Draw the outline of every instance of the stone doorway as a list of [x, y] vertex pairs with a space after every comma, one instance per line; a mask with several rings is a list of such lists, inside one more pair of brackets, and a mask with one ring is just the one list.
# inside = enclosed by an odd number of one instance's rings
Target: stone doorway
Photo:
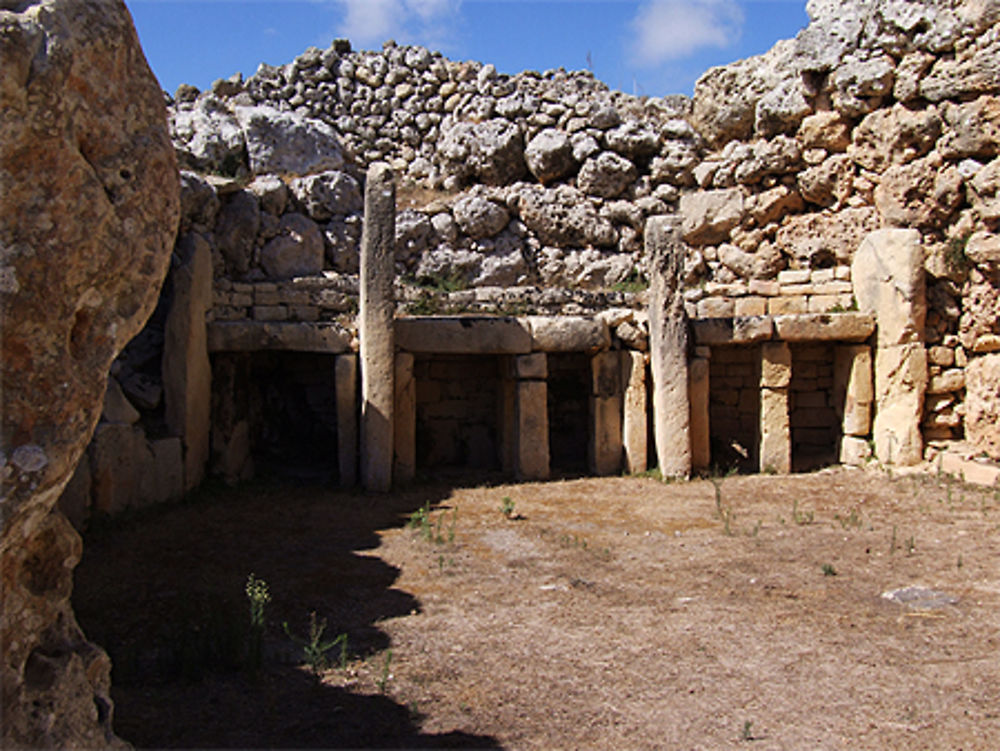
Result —
[[583, 352], [551, 353], [547, 356], [548, 373], [548, 416], [550, 464], [553, 473], [557, 475], [583, 475], [588, 472], [589, 466], [588, 454], [593, 418], [591, 414], [591, 357]]
[[501, 469], [500, 404], [500, 358], [495, 355], [443, 354], [416, 354], [413, 363], [413, 372], [416, 388], [416, 466], [419, 471], [440, 468], [466, 468], [492, 471]]
[[218, 353], [212, 357], [213, 373], [213, 470], [231, 482], [256, 475], [328, 483], [340, 482], [338, 412], [334, 355], [281, 351], [259, 351], [242, 353]]
[[760, 360], [759, 347], [737, 346], [719, 346], [712, 348], [710, 362], [709, 425], [711, 465], [722, 472], [734, 467], [743, 474], [757, 472], [759, 468], [760, 420]]
[[[791, 467], [793, 471], [809, 471], [838, 462], [841, 428], [836, 409], [837, 400], [834, 378], [835, 345], [831, 342], [791, 344], [791, 377], [788, 389], [788, 401], [791, 450]], [[843, 403], [842, 393], [838, 400]]]

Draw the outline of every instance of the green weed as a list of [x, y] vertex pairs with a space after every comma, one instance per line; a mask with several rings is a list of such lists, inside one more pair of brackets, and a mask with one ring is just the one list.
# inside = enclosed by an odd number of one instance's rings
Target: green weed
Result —
[[795, 524], [800, 525], [805, 525], [812, 524], [814, 520], [814, 512], [810, 510], [800, 512], [798, 508], [798, 502], [796, 499], [793, 503], [792, 518]]
[[290, 639], [302, 648], [305, 661], [312, 671], [317, 676], [328, 667], [326, 653], [335, 647], [340, 646], [340, 658], [339, 662], [342, 669], [347, 665], [347, 634], [343, 633], [330, 640], [324, 640], [323, 635], [327, 625], [326, 619], [319, 620], [315, 611], [310, 614], [309, 632], [306, 638], [298, 637], [291, 632], [287, 622], [283, 622], [283, 629]]

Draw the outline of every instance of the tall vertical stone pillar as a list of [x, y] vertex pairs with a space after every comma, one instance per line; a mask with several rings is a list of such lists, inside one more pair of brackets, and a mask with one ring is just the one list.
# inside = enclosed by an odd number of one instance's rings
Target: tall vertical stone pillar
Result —
[[688, 355], [689, 337], [687, 316], [684, 308], [680, 277], [683, 269], [685, 247], [680, 236], [679, 217], [661, 216], [648, 219], [645, 231], [645, 251], [648, 259], [650, 283], [649, 310], [650, 350], [653, 385], [654, 432], [659, 469], [664, 477], [689, 475], [691, 471], [690, 410], [688, 399]]
[[760, 400], [760, 436], [759, 467], [762, 472], [768, 471], [786, 473], [791, 472], [791, 458], [792, 448], [790, 427], [788, 389], [791, 379], [792, 362], [789, 344], [782, 342], [764, 342], [761, 348]]
[[393, 278], [394, 274], [395, 188], [392, 170], [385, 162], [370, 165], [367, 173], [360, 267], [360, 304], [359, 323], [362, 389], [361, 418], [361, 480], [365, 491], [386, 492], [391, 489], [394, 445], [393, 438], [394, 375], [395, 366]]
[[853, 257], [852, 274], [855, 295], [861, 312], [873, 314], [877, 321], [875, 368], [875, 415], [873, 429], [876, 456], [883, 462], [902, 465], [918, 464], [923, 458], [923, 442], [920, 425], [927, 382], [927, 368], [924, 332], [926, 309], [923, 251], [919, 232], [914, 229], [882, 229], [868, 234]]
[[357, 482], [358, 450], [357, 387], [357, 374], [358, 366], [356, 354], [351, 353], [335, 356], [335, 392], [337, 416], [338, 462], [340, 485], [346, 487], [354, 486]]
[[211, 249], [199, 235], [187, 234], [177, 246], [182, 263], [173, 273], [173, 298], [165, 325], [162, 370], [164, 389], [165, 419], [171, 434], [180, 437], [183, 449], [183, 491], [190, 491], [202, 482], [210, 453], [211, 404], [211, 367], [208, 352], [205, 316], [212, 303], [212, 272]]
[[625, 469], [632, 474], [644, 472], [647, 468], [648, 443], [647, 438], [647, 394], [645, 373], [646, 369], [644, 353], [632, 350], [621, 351], [621, 380], [624, 387], [622, 426], [622, 440], [624, 452]]
[[416, 428], [416, 382], [414, 376], [414, 358], [411, 353], [401, 352], [396, 354], [395, 362], [394, 403], [394, 455], [393, 476], [396, 483], [412, 481], [415, 475]]
[[709, 400], [710, 378], [710, 357], [693, 357], [689, 366], [690, 435], [692, 470], [707, 470], [711, 462]]
[[622, 432], [621, 360], [619, 351], [607, 351], [598, 353], [591, 358], [591, 395], [589, 400], [591, 421], [589, 449], [590, 470], [597, 475], [615, 474], [620, 471], [623, 451]]
[[550, 464], [547, 389], [547, 359], [544, 352], [514, 357], [514, 367], [516, 379], [515, 460], [515, 474], [518, 480], [546, 480], [550, 474]]

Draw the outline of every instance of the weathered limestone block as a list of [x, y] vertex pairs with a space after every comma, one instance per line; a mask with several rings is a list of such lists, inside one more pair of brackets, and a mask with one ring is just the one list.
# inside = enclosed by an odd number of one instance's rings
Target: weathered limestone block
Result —
[[529, 171], [542, 183], [548, 183], [563, 177], [572, 171], [575, 165], [572, 144], [568, 135], [564, 131], [548, 128], [538, 133], [527, 145], [524, 155]]
[[387, 492], [391, 489], [393, 464], [394, 348], [394, 306], [393, 289], [395, 234], [395, 188], [393, 172], [386, 163], [377, 163], [369, 167], [365, 192], [365, 215], [362, 241], [359, 326], [362, 386], [361, 417], [361, 482], [366, 491]]
[[746, 344], [766, 340], [772, 338], [774, 331], [773, 322], [770, 316], [762, 315], [758, 316], [738, 316], [723, 318], [715, 318], [697, 319], [690, 322], [695, 341], [699, 345]]
[[393, 428], [394, 444], [393, 479], [398, 483], [410, 482], [414, 478], [416, 467], [416, 382], [414, 376], [414, 357], [411, 353], [401, 352], [396, 354], [395, 359]]
[[871, 431], [871, 407], [874, 396], [872, 377], [872, 361], [870, 348], [864, 345], [836, 347], [834, 355], [833, 384], [833, 404], [838, 417], [841, 421], [842, 434], [852, 436], [868, 436]]
[[260, 264], [269, 278], [278, 280], [319, 273], [323, 269], [324, 249], [322, 235], [317, 224], [307, 216], [297, 213], [283, 215], [280, 222], [279, 234], [268, 242], [260, 251]]
[[861, 244], [852, 262], [851, 275], [860, 312], [874, 315], [878, 321], [877, 339], [879, 348], [922, 341], [926, 314], [924, 263], [919, 231], [912, 229], [883, 229], [870, 233]]
[[186, 235], [176, 248], [181, 263], [173, 272], [173, 296], [165, 327], [162, 366], [166, 425], [172, 434], [181, 438], [184, 450], [184, 490], [190, 490], [201, 484], [210, 453], [211, 365], [209, 361], [205, 315], [212, 305], [212, 261], [210, 247], [199, 235]]
[[725, 189], [685, 193], [680, 200], [680, 211], [683, 218], [682, 230], [684, 242], [701, 245], [719, 242], [728, 239], [729, 232], [740, 223], [744, 213], [744, 195], [740, 188]]
[[710, 374], [710, 359], [703, 357], [693, 357], [690, 362], [689, 371], [690, 434], [692, 470], [706, 470], [711, 464], [709, 404]]
[[621, 352], [621, 381], [624, 387], [622, 425], [622, 441], [624, 453], [625, 471], [634, 474], [644, 472], [647, 468], [648, 447], [647, 442], [647, 394], [645, 373], [646, 369], [644, 353], [626, 350]]
[[95, 510], [105, 514], [116, 515], [127, 509], [144, 505], [140, 500], [143, 496], [143, 485], [153, 472], [153, 458], [143, 430], [138, 426], [118, 424], [100, 424], [94, 434], [90, 450], [92, 471], [93, 503]]
[[688, 368], [687, 357], [689, 344], [688, 323], [685, 311], [681, 281], [685, 254], [677, 216], [650, 217], [645, 228], [645, 245], [649, 264], [650, 289], [649, 304], [650, 352], [653, 381], [654, 428], [659, 468], [663, 477], [690, 475], [691, 469], [690, 408], [688, 401]]
[[544, 352], [540, 352], [529, 355], [524, 355], [512, 358], [513, 371], [512, 376], [517, 379], [524, 379], [545, 380], [547, 377], [547, 356]]
[[185, 469], [183, 448], [181, 438], [169, 437], [148, 442], [152, 457], [152, 471], [143, 496], [140, 500], [141, 505], [156, 505], [180, 499], [185, 494]]
[[401, 349], [412, 352], [427, 352], [441, 354], [518, 354], [531, 352], [531, 329], [524, 320], [507, 317], [500, 318], [488, 317], [463, 316], [459, 317], [418, 317], [397, 319], [394, 324], [396, 342]]
[[338, 447], [338, 465], [340, 485], [344, 487], [353, 487], [357, 482], [358, 453], [357, 384], [358, 356], [351, 353], [336, 356], [334, 365]]
[[875, 360], [875, 399], [876, 405], [873, 429], [876, 456], [884, 463], [904, 465], [916, 464], [922, 460], [923, 444], [920, 426], [923, 410], [923, 402], [927, 381], [926, 351], [920, 342], [894, 346], [878, 347]]
[[530, 481], [548, 479], [550, 473], [549, 435], [547, 405], [547, 384], [541, 380], [523, 380], [516, 383], [516, 415], [515, 428], [516, 432], [514, 444], [516, 448], [515, 473], [517, 479]]
[[54, 505], [73, 473], [98, 420], [111, 360], [140, 330], [153, 309], [168, 265], [179, 218], [179, 177], [161, 90], [147, 65], [126, 8], [122, 2], [81, 3], [70, 0], [4, 3], [0, 15], [0, 218], [0, 326], [0, 381], [3, 385], [0, 407], [0, 478], [4, 497], [0, 543], [0, 568], [4, 573], [0, 661], [0, 745], [7, 747], [105, 747], [121, 745], [113, 735], [108, 658], [80, 632], [69, 603], [73, 570], [80, 556], [80, 537]]
[[867, 339], [875, 329], [875, 319], [870, 313], [818, 313], [779, 315], [774, 317], [774, 325], [778, 338], [789, 342], [800, 341], [859, 341]]
[[862, 438], [849, 435], [845, 435], [841, 437], [839, 456], [839, 463], [851, 466], [862, 466], [869, 461], [872, 457], [871, 447], [868, 441]]
[[345, 164], [337, 132], [324, 122], [289, 111], [282, 111], [270, 106], [261, 105], [250, 107], [235, 107], [235, 115], [244, 133], [250, 169], [255, 174], [306, 175], [325, 170], [340, 170]]
[[601, 476], [620, 472], [623, 446], [622, 441], [622, 419], [621, 362], [619, 351], [605, 351], [591, 357], [591, 396], [590, 400], [591, 428], [589, 448], [590, 468], [593, 473]]
[[786, 473], [791, 472], [791, 439], [787, 388], [774, 388], [762, 387], [760, 394], [760, 471]]
[[988, 354], [971, 360], [966, 369], [965, 427], [967, 440], [978, 449], [987, 453], [992, 459], [1000, 461], [1000, 354]]
[[786, 342], [768, 342], [761, 345], [761, 370], [760, 383], [761, 387], [775, 389], [788, 387], [791, 380], [791, 371], [792, 365], [790, 348]]
[[585, 352], [592, 353], [608, 348], [611, 343], [610, 332], [606, 322], [602, 319], [567, 316], [546, 317], [542, 316], [528, 316], [531, 333], [531, 349], [536, 351], [551, 352]]
[[108, 423], [127, 424], [134, 424], [140, 419], [140, 415], [124, 394], [118, 380], [110, 375], [107, 380], [107, 388], [105, 392], [101, 416], [101, 420]]

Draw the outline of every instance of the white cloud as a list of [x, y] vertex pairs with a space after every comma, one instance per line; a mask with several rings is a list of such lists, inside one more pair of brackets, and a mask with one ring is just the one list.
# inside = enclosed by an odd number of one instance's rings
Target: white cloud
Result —
[[345, 16], [338, 27], [338, 33], [348, 38], [358, 47], [378, 46], [387, 39], [394, 38], [401, 42], [439, 34], [441, 26], [457, 12], [459, 0], [338, 0]]
[[744, 19], [743, 11], [735, 0], [648, 0], [641, 4], [636, 15], [630, 25], [634, 35], [631, 56], [638, 65], [652, 67], [671, 60], [685, 57], [705, 47], [725, 48], [733, 44], [739, 39]]

